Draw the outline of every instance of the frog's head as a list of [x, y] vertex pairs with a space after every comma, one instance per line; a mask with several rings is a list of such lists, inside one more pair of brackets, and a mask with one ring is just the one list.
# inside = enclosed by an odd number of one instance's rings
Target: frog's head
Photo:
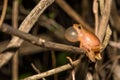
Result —
[[78, 34], [78, 38], [82, 37], [84, 33], [84, 30], [82, 25], [80, 24], [73, 24], [73, 28], [75, 29]]
[[82, 32], [83, 28], [81, 24], [73, 24], [73, 28], [77, 31], [78, 34], [82, 34]]

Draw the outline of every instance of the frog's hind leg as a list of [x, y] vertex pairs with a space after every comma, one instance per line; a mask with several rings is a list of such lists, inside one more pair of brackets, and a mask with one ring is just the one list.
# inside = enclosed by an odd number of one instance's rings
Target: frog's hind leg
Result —
[[98, 60], [101, 60], [102, 58], [100, 52], [100, 47], [98, 46], [99, 47], [94, 47], [90, 50], [94, 51], [95, 58]]
[[91, 50], [89, 52], [88, 50], [86, 54], [92, 62], [95, 62], [96, 61], [94, 52]]
[[82, 45], [82, 43], [80, 43], [80, 48], [81, 48], [85, 51], [87, 52], [85, 52], [86, 56], [88, 56], [89, 59], [93, 62], [97, 61], [95, 59], [95, 55], [93, 51], [91, 50], [89, 50]]

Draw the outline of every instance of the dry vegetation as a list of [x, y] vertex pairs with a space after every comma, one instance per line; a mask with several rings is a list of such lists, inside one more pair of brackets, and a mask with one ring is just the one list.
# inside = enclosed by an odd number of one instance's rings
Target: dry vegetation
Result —
[[[119, 37], [120, 31], [120, 0], [54, 0], [0, 0], [0, 57], [0, 80], [17, 80], [21, 79], [26, 80], [34, 80], [38, 79], [43, 80], [96, 80], [120, 80], [120, 63], [119, 65], [120, 53], [119, 54], [120, 46]], [[76, 23], [81, 24], [85, 26], [89, 30], [95, 33], [100, 40], [103, 47], [101, 51], [102, 56], [102, 60], [95, 62], [97, 63], [92, 63], [84, 54], [84, 50], [78, 47], [79, 43], [72, 43], [66, 40], [64, 35], [67, 28], [71, 26]]]

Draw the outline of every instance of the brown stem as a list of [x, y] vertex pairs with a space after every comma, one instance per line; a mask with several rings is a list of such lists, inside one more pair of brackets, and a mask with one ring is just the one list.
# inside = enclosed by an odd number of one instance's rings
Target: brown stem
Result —
[[[12, 80], [18, 80], [18, 74], [19, 68], [18, 70], [19, 66], [18, 68], [19, 63], [18, 54], [19, 56], [18, 52], [18, 50], [14, 56], [13, 55], [12, 64], [12, 73], [13, 71], [12, 76]], [[17, 29], [18, 27], [18, 0], [14, 0], [13, 4], [13, 8], [12, 19], [12, 24], [14, 29]]]
[[7, 6], [8, 0], [4, 0], [4, 4], [2, 14], [0, 20], [0, 28], [4, 20], [7, 8]]
[[[9, 26], [5, 24], [1, 27], [1, 29], [2, 31], [8, 34], [11, 34], [19, 37], [32, 43], [33, 44], [46, 48], [54, 50], [58, 50], [67, 51], [75, 53], [82, 53], [85, 52], [81, 49], [77, 47], [69, 46], [62, 44], [56, 43], [49, 41], [45, 41], [44, 39], [37, 37], [31, 35], [20, 31], [12, 28]], [[17, 46], [9, 46], [11, 47], [6, 47], [8, 48], [15, 47]]]
[[[72, 68], [73, 67], [69, 64], [67, 64], [60, 67], [56, 68], [55, 68], [45, 72], [31, 76], [24, 79], [22, 80], [27, 80], [40, 79], [44, 77], [45, 77], [58, 73]], [[73, 65], [76, 65], [74, 66], [78, 65], [79, 61], [80, 60], [75, 60], [77, 61], [73, 61]]]
[[110, 1], [106, 1], [104, 10], [102, 12], [102, 17], [101, 17], [99, 29], [98, 36], [101, 42], [103, 41], [106, 31], [109, 19], [110, 15], [111, 8], [112, 0], [108, 0]]
[[56, 0], [56, 2], [58, 5], [59, 6], [71, 17], [79, 23], [83, 25], [89, 30], [93, 32], [93, 29], [84, 21], [83, 20], [70, 6], [63, 0]]

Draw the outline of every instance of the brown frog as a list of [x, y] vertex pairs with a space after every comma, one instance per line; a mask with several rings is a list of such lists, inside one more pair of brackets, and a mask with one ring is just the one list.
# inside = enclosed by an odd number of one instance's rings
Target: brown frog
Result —
[[[74, 37], [75, 41], [74, 39], [74, 43], [76, 41], [80, 41], [80, 48], [84, 49], [86, 52], [86, 54], [92, 62], [96, 62], [94, 61], [102, 59], [100, 52], [100, 51], [102, 47], [100, 41], [97, 37], [96, 35], [89, 31], [84, 28], [83, 27], [81, 24], [73, 24], [73, 29], [75, 29], [77, 33], [77, 37]], [[71, 41], [73, 40], [68, 39]], [[78, 39], [75, 39], [76, 38]]]

